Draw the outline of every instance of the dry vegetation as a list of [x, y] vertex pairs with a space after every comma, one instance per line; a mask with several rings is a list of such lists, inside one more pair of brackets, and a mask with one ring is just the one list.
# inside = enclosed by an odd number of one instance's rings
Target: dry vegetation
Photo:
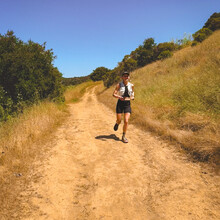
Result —
[[91, 88], [95, 86], [100, 84], [100, 82], [99, 82], [87, 81], [89, 82], [84, 82], [84, 83], [73, 86], [71, 86], [67, 87], [67, 88], [64, 95], [65, 97], [66, 103], [74, 102], [78, 102], [83, 95], [85, 93], [86, 89]]
[[[201, 160], [207, 161], [213, 161], [217, 163], [220, 149], [220, 120], [219, 116], [220, 110], [220, 61], [220, 31], [218, 31], [200, 45], [193, 48], [189, 47], [177, 52], [173, 57], [163, 61], [159, 61], [133, 72], [131, 76], [132, 81], [135, 85], [135, 100], [132, 104], [133, 113], [131, 118], [131, 122], [145, 129], [149, 130], [178, 143], [185, 149]], [[17, 118], [13, 118], [7, 122], [0, 124], [0, 185], [1, 189], [0, 194], [0, 215], [2, 220], [7, 215], [8, 219], [17, 219], [13, 215], [13, 211], [16, 207], [11, 205], [13, 200], [13, 205], [21, 206], [18, 196], [25, 185], [27, 178], [25, 175], [31, 168], [33, 162], [43, 149], [39, 147], [41, 142], [46, 139], [51, 132], [61, 123], [67, 118], [68, 113], [65, 105], [61, 106], [48, 102], [44, 102], [25, 110], [25, 112]], [[66, 103], [77, 102], [87, 89], [99, 85], [97, 92], [100, 100], [114, 110], [117, 100], [112, 97], [113, 87], [106, 90], [100, 82], [86, 82], [76, 86], [68, 87], [65, 92]], [[14, 183], [20, 181], [20, 185]]]
[[31, 144], [37, 140], [43, 135], [45, 135], [45, 132], [50, 131], [60, 122], [61, 117], [63, 114], [64, 106], [57, 106], [56, 104], [48, 102], [44, 102], [27, 109], [26, 109], [24, 113], [17, 118], [13, 118], [6, 122], [1, 124], [0, 129], [0, 147], [1, 153], [0, 164], [1, 166], [6, 165], [10, 168], [15, 162], [15, 161], [19, 160], [19, 163], [23, 163], [24, 161], [20, 159], [25, 155], [26, 158], [31, 151]]
[[[158, 61], [152, 64], [146, 66], [135, 71], [131, 75], [131, 79], [135, 86], [135, 100], [132, 104], [133, 113], [130, 121], [146, 129], [154, 132], [167, 139], [174, 141], [196, 158], [203, 161], [211, 161], [218, 163], [219, 159], [220, 145], [220, 116], [219, 118], [220, 109], [220, 31], [217, 31], [203, 43], [195, 47], [188, 47], [175, 53], [174, 56], [163, 61]], [[109, 89], [103, 89], [99, 96], [100, 101], [112, 108], [115, 108], [115, 104], [117, 100], [112, 97], [113, 87]]]
[[58, 105], [48, 102], [44, 102], [26, 109], [24, 113], [17, 118], [13, 118], [6, 122], [0, 125], [0, 185], [1, 189], [0, 194], [0, 207], [1, 205], [0, 213], [1, 219], [12, 219], [17, 217], [14, 215], [16, 207], [17, 209], [20, 205], [20, 200], [19, 193], [26, 187], [27, 173], [32, 168], [34, 159], [40, 155], [43, 150], [39, 146], [47, 137], [64, 119], [67, 114], [64, 105]]
[[[42, 149], [41, 145], [50, 138], [55, 129], [68, 117], [68, 112], [65, 104], [60, 105], [50, 102], [43, 102], [25, 110], [23, 114], [16, 118], [13, 118], [4, 123], [0, 124], [0, 185], [1, 189], [0, 194], [0, 207], [1, 205], [0, 213], [1, 219], [17, 219], [14, 214], [16, 209], [22, 210], [20, 201], [22, 200], [22, 195], [20, 194], [27, 186], [29, 176], [34, 174], [30, 174], [33, 167], [33, 163], [36, 159], [38, 160], [46, 149]], [[87, 82], [76, 86], [68, 87], [65, 93], [66, 103], [78, 101], [88, 87], [92, 87], [98, 84], [91, 82]]]

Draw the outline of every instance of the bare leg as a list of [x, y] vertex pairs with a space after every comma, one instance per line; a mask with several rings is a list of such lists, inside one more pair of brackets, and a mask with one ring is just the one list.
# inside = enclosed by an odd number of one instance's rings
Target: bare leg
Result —
[[116, 119], [117, 117], [116, 122], [118, 125], [121, 123], [122, 114], [116, 114]]
[[125, 113], [124, 116], [124, 123], [123, 130], [123, 134], [124, 136], [127, 130], [128, 124], [128, 122], [130, 117], [130, 113]]
[[118, 127], [121, 122], [121, 120], [122, 114], [116, 114], [116, 124], [115, 124], [113, 129], [116, 131], [118, 130]]

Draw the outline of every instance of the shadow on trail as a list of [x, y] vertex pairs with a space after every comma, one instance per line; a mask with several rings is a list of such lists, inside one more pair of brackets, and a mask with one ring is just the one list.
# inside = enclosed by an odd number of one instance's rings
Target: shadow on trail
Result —
[[113, 139], [117, 141], [120, 141], [120, 137], [119, 139], [115, 134], [110, 134], [112, 135], [101, 135], [94, 137], [97, 139], [99, 139], [103, 141], [106, 141], [106, 139]]

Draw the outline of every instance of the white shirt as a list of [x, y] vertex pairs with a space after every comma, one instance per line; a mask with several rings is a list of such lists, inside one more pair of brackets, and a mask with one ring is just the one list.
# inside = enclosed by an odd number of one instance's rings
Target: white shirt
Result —
[[[131, 98], [134, 97], [134, 93], [132, 88], [133, 86], [133, 84], [129, 82], [128, 83], [126, 86], [128, 87], [128, 93]], [[124, 95], [125, 91], [125, 86], [123, 82], [120, 82], [119, 84], [120, 88], [119, 89], [119, 95], [122, 96]]]

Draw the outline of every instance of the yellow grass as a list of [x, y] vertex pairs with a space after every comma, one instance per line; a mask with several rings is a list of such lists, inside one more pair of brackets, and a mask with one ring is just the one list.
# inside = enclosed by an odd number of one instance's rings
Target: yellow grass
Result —
[[[156, 62], [139, 69], [131, 73], [131, 81], [135, 86], [135, 99], [132, 103], [132, 112], [131, 122], [136, 124], [141, 127], [156, 133], [165, 138], [177, 142], [185, 149], [201, 160], [208, 161], [212, 160], [216, 163], [219, 158], [220, 144], [220, 97], [220, 69], [220, 31], [217, 31], [205, 41], [201, 44], [195, 47], [187, 47], [175, 53], [174, 56], [165, 60]], [[112, 96], [115, 85], [110, 88], [105, 90], [102, 86], [102, 91], [99, 96], [99, 100], [106, 104], [115, 111], [116, 100]]]
[[6, 122], [1, 124], [0, 129], [0, 148], [4, 155], [6, 156], [1, 157], [1, 166], [5, 161], [5, 157], [7, 158], [7, 154], [12, 151], [15, 153], [14, 157], [18, 157], [28, 152], [30, 143], [36, 141], [41, 135], [50, 130], [58, 123], [63, 113], [56, 104], [49, 102], [44, 102], [30, 108], [25, 110], [25, 111], [20, 117], [14, 118]]
[[[1, 189], [0, 194], [0, 217], [8, 219], [12, 219], [14, 210], [17, 207], [21, 205], [19, 201], [19, 194], [27, 184], [24, 182], [28, 180], [27, 171], [33, 166], [32, 164], [35, 158], [44, 153], [44, 149], [38, 146], [47, 136], [50, 133], [62, 122], [67, 113], [64, 105], [57, 105], [54, 103], [44, 102], [26, 109], [24, 113], [18, 117], [10, 120], [0, 125], [0, 185]], [[11, 206], [12, 202], [15, 206]]]
[[86, 91], [88, 89], [95, 86], [100, 84], [100, 82], [97, 82], [89, 81], [78, 85], [72, 86], [67, 87], [64, 94], [66, 102], [66, 103], [75, 102], [79, 101], [80, 99]]
[[[0, 216], [4, 219], [12, 219], [16, 209], [21, 210], [22, 208], [20, 202], [20, 193], [27, 185], [29, 181], [27, 175], [32, 167], [36, 157], [39, 162], [39, 158], [45, 154], [46, 149], [42, 149], [43, 142], [51, 141], [50, 134], [67, 118], [68, 112], [65, 104], [60, 105], [50, 102], [43, 102], [26, 109], [18, 118], [13, 118], [4, 123], [0, 124], [0, 185], [1, 189], [0, 194]], [[78, 101], [83, 95], [87, 89], [99, 84], [100, 82], [95, 83], [93, 82], [87, 82], [79, 85], [67, 88], [65, 92], [66, 103]], [[32, 181], [36, 177], [31, 177]]]

